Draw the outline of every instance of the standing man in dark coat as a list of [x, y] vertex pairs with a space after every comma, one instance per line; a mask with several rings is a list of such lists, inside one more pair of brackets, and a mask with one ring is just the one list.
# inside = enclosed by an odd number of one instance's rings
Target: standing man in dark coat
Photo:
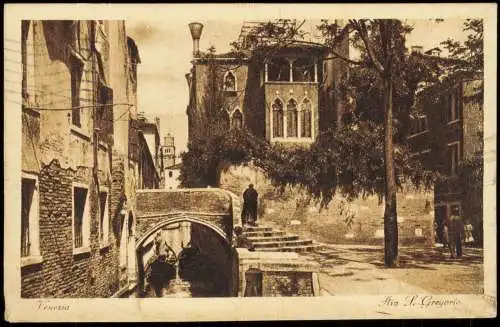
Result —
[[253, 184], [250, 184], [248, 188], [244, 191], [243, 195], [243, 199], [242, 222], [245, 226], [245, 224], [255, 225], [257, 218], [257, 211], [258, 195], [257, 191], [253, 188]]
[[[449, 229], [449, 235], [450, 241], [454, 247], [456, 251], [456, 256], [461, 258], [462, 254], [462, 243], [464, 236], [464, 224], [459, 212], [459, 208], [456, 206], [452, 206], [452, 213], [449, 219], [450, 224]], [[453, 257], [455, 251], [452, 251], [452, 257]]]

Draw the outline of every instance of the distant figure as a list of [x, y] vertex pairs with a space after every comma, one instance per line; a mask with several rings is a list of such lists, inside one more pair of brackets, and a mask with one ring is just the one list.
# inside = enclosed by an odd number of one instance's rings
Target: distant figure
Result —
[[163, 263], [169, 261], [176, 261], [176, 254], [163, 238], [161, 234], [161, 232], [158, 232], [155, 238], [155, 252], [157, 256], [159, 261]]
[[234, 247], [239, 248], [246, 248], [250, 251], [254, 251], [254, 248], [252, 244], [243, 233], [243, 231], [242, 227], [238, 226], [237, 225], [234, 229], [235, 238], [234, 239]]
[[452, 259], [455, 253], [456, 248], [456, 256], [461, 258], [462, 254], [462, 241], [464, 237], [464, 224], [461, 216], [460, 216], [458, 207], [454, 206], [452, 209], [452, 213], [449, 219], [449, 239], [451, 244], [450, 248]]
[[443, 222], [442, 239], [443, 247], [444, 251], [449, 250], [452, 258], [454, 257], [454, 252], [453, 245], [450, 241], [449, 234], [449, 226], [448, 228], [449, 223], [447, 219], [446, 218]]
[[164, 285], [166, 281], [173, 277], [175, 273], [172, 263], [176, 262], [176, 256], [174, 252], [162, 237], [161, 232], [158, 232], [154, 239], [155, 255], [148, 261], [149, 271], [147, 279], [154, 291], [156, 297], [162, 297]]
[[243, 195], [243, 199], [242, 220], [243, 225], [247, 224], [252, 225], [256, 225], [257, 215], [257, 211], [258, 195], [257, 191], [253, 188], [253, 184], [249, 184], [249, 187], [244, 191]]

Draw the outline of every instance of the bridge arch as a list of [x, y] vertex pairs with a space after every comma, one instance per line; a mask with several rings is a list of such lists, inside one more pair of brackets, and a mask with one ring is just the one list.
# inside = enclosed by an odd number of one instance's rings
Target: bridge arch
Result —
[[[206, 188], [202, 189], [185, 189], [165, 190], [161, 189], [149, 190], [137, 190], [137, 207], [135, 245], [137, 284], [138, 295], [148, 289], [145, 277], [148, 263], [154, 256], [154, 237], [157, 232], [165, 230], [164, 235], [171, 241], [177, 256], [182, 250], [182, 244], [179, 239], [193, 240], [199, 247], [207, 265], [218, 271], [222, 271], [227, 280], [231, 283], [237, 279], [231, 277], [235, 254], [232, 244], [234, 226], [241, 224], [241, 205], [237, 196], [226, 190], [215, 188]], [[174, 232], [167, 232], [177, 224], [181, 230]], [[219, 283], [220, 278], [216, 277], [208, 283]], [[235, 288], [227, 283], [223, 287]], [[187, 223], [190, 227], [185, 227], [183, 223]], [[187, 233], [182, 235], [178, 233]]]
[[185, 213], [178, 215], [179, 214], [163, 216], [165, 217], [151, 227], [145, 232], [140, 237], [136, 242], [136, 250], [141, 249], [145, 241], [155, 233], [165, 227], [169, 225], [181, 222], [189, 222], [199, 224], [204, 226], [210, 229], [216, 233], [226, 242], [228, 246], [231, 246], [231, 240], [229, 236], [224, 230], [216, 225], [206, 221], [204, 218], [198, 217], [194, 214]]

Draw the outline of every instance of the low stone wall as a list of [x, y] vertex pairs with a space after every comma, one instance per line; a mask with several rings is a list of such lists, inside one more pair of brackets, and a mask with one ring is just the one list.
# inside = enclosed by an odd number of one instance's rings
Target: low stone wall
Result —
[[239, 279], [238, 297], [245, 297], [247, 284], [246, 275], [249, 270], [258, 272], [262, 276], [260, 288], [261, 296], [266, 297], [299, 296], [319, 296], [319, 289], [317, 281], [317, 273], [319, 270], [319, 264], [301, 259], [297, 253], [275, 252], [251, 252], [246, 249], [237, 248]]
[[[335, 196], [327, 209], [320, 209], [308, 195], [295, 188], [289, 189], [283, 194], [278, 194], [264, 175], [255, 168], [239, 166], [232, 167], [223, 173], [221, 177], [221, 187], [226, 188], [237, 194], [241, 194], [249, 183], [253, 183], [259, 194], [259, 219], [266, 221], [271, 221], [302, 236], [312, 238], [320, 242], [336, 243], [373, 244], [383, 244], [384, 234], [384, 203], [376, 196], [370, 196], [364, 199], [359, 199], [349, 202], [339, 196]], [[397, 194], [397, 200], [399, 239], [401, 245], [412, 244], [423, 244], [428, 245], [434, 243], [434, 202], [432, 189], [426, 192], [407, 186]]]

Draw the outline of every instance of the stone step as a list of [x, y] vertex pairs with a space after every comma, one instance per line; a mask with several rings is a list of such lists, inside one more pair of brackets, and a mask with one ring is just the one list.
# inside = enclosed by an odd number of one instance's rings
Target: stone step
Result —
[[299, 240], [299, 236], [297, 235], [284, 235], [282, 236], [255, 236], [247, 237], [247, 239], [251, 242], [267, 242], [284, 241], [288, 241]]
[[321, 248], [324, 246], [321, 244], [313, 244], [298, 246], [275, 247], [267, 248], [256, 248], [255, 251], [270, 252], [299, 252], [297, 253], [304, 252], [313, 251]]
[[247, 232], [243, 232], [243, 235], [247, 237], [271, 237], [284, 236], [286, 233], [283, 231], [279, 231], [273, 230], [271, 231], [257, 231]]
[[263, 242], [252, 242], [252, 244], [255, 249], [259, 248], [281, 248], [295, 246], [303, 246], [310, 245], [314, 242], [311, 240], [293, 240], [291, 241], [285, 241]]
[[244, 232], [268, 232], [273, 231], [273, 229], [272, 227], [260, 226], [247, 226], [249, 227], [244, 227]]

